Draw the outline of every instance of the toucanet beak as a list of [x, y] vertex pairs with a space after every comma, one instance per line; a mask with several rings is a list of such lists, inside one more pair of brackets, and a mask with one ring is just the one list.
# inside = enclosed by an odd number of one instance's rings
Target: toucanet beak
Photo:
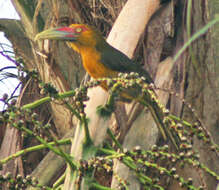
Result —
[[34, 40], [47, 39], [61, 40], [72, 41], [76, 41], [78, 36], [77, 32], [76, 34], [73, 28], [67, 27], [63, 27], [61, 28], [57, 28], [49, 29], [39, 33], [36, 35]]

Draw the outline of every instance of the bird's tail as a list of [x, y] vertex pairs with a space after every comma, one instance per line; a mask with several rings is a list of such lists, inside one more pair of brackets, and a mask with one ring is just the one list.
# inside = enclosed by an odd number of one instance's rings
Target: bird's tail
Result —
[[[148, 84], [153, 80], [149, 77], [147, 77], [148, 73], [144, 72], [147, 74], [143, 75], [144, 73], [143, 71], [140, 75], [140, 76], [144, 76], [143, 80], [137, 76], [134, 76], [138, 78], [133, 81], [132, 78], [127, 78], [123, 79], [125, 81], [120, 81], [121, 84], [126, 84], [128, 85], [123, 87], [125, 88], [121, 88], [119, 93], [120, 97], [119, 96], [120, 100], [127, 102], [132, 102], [130, 101], [134, 100], [147, 107], [150, 111], [153, 117], [153, 118], [157, 125], [165, 141], [169, 140], [173, 143], [174, 147], [178, 150], [179, 149], [180, 141], [180, 137], [177, 132], [170, 128], [171, 124], [172, 124], [170, 120], [166, 117], [166, 110], [164, 106], [159, 103], [157, 96], [153, 89], [154, 88], [150, 89]], [[130, 74], [130, 77], [132, 77], [131, 74]], [[129, 77], [129, 76], [125, 76], [125, 77]]]
[[169, 140], [173, 143], [174, 147], [178, 150], [179, 149], [180, 139], [178, 135], [175, 131], [171, 130], [170, 126], [170, 122], [166, 121], [164, 121], [165, 117], [165, 112], [163, 106], [164, 105], [160, 105], [156, 97], [154, 97], [148, 92], [138, 99], [139, 102], [144, 105], [147, 106], [151, 113], [153, 118], [156, 123], [158, 128], [162, 135], [165, 141], [168, 140]]

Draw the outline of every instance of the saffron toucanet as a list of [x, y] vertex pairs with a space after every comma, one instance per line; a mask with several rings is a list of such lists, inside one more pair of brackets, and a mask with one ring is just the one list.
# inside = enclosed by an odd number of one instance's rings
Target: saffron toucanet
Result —
[[[51, 29], [46, 30], [36, 35], [35, 40], [44, 39], [49, 39], [66, 41], [69, 47], [70, 47], [81, 55], [83, 65], [88, 74], [95, 79], [104, 78], [110, 78], [117, 77], [119, 73], [129, 73], [133, 72], [138, 73], [141, 78], [142, 75], [145, 79], [145, 82], [149, 84], [153, 82], [148, 72], [143, 69], [140, 64], [136, 64], [124, 54], [110, 45], [106, 41], [101, 34], [94, 28], [84, 24], [73, 24], [68, 27], [64, 27]], [[155, 121], [160, 129], [161, 133], [165, 140], [169, 137], [176, 147], [177, 146], [171, 131], [167, 127], [163, 122], [164, 116], [159, 106], [152, 100], [152, 101], [146, 104], [150, 110]], [[106, 83], [100, 85], [106, 90], [108, 90]]]

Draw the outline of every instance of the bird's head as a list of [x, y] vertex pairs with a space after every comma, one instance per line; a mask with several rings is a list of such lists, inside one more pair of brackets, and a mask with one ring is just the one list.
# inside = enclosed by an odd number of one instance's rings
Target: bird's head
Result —
[[68, 45], [78, 52], [79, 52], [83, 49], [89, 48], [90, 47], [92, 48], [96, 46], [96, 44], [100, 42], [100, 41], [104, 41], [103, 38], [99, 32], [95, 29], [94, 28], [84, 24], [72, 24], [68, 27], [65, 27], [49, 29], [37, 34], [35, 38], [35, 40], [43, 39], [47, 39], [58, 40], [66, 41]]

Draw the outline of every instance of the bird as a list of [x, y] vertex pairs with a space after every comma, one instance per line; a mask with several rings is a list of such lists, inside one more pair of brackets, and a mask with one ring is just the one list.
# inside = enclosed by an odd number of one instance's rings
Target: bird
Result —
[[[35, 36], [35, 40], [41, 40], [45, 39], [65, 41], [69, 47], [73, 50], [77, 52], [81, 55], [82, 63], [84, 68], [91, 77], [95, 79], [108, 78], [113, 78], [118, 77], [118, 73], [137, 73], [139, 76], [144, 78], [144, 82], [148, 84], [154, 83], [149, 73], [145, 70], [142, 67], [139, 63], [136, 63], [123, 53], [112, 46], [108, 43], [97, 29], [91, 26], [84, 24], [71, 24], [70, 26], [57, 28], [48, 29], [39, 33]], [[163, 121], [164, 118], [164, 114], [157, 102], [153, 100], [154, 99], [149, 96], [141, 98], [137, 98], [140, 103], [144, 103], [149, 109], [165, 141], [169, 137], [172, 143], [177, 147], [178, 147], [175, 137], [168, 128]], [[128, 93], [126, 89], [125, 93], [121, 93], [126, 97], [123, 99], [134, 99], [137, 97], [133, 97], [132, 93]], [[100, 86], [108, 92], [109, 88], [106, 83], [101, 83]], [[147, 99], [145, 102], [144, 98]]]

